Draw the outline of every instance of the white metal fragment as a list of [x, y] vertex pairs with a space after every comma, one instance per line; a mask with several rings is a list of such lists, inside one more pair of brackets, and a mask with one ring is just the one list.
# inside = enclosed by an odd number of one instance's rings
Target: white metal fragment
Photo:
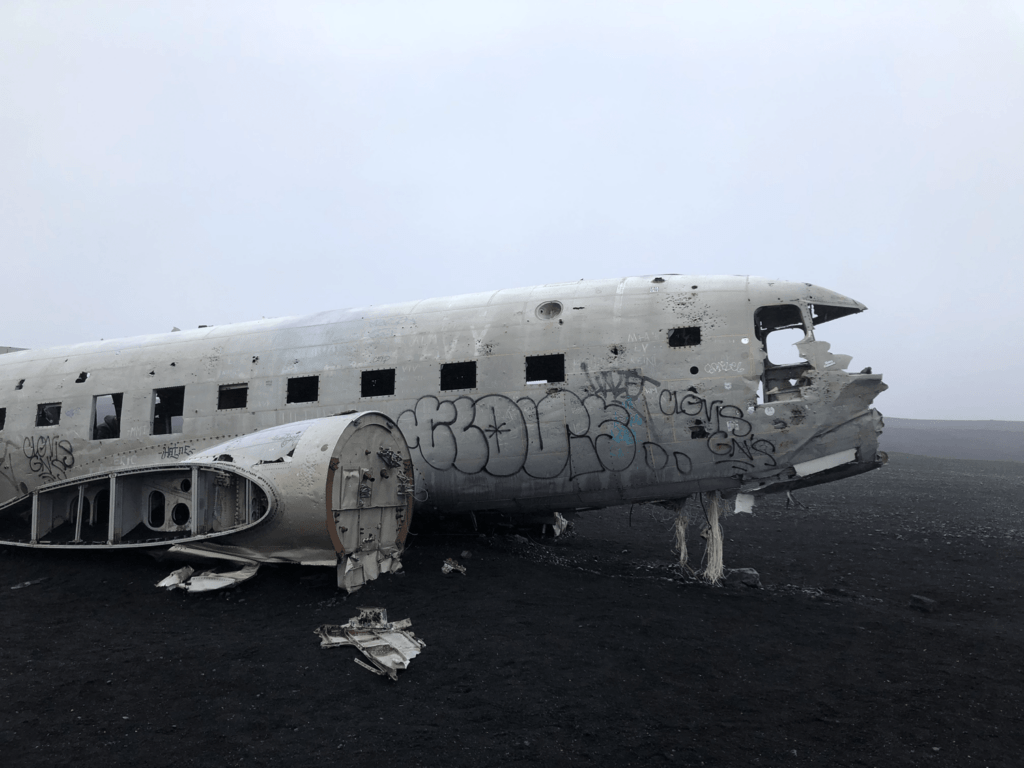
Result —
[[174, 571], [154, 586], [170, 589], [175, 588], [188, 581], [195, 570], [189, 566], [185, 566]]
[[755, 498], [752, 494], [738, 493], [735, 499], [734, 512], [735, 514], [743, 513], [752, 514], [754, 505]]
[[804, 462], [794, 464], [794, 468], [798, 476], [803, 477], [818, 473], [838, 466], [856, 461], [856, 449], [852, 448], [847, 450]]
[[378, 674], [385, 675], [396, 681], [398, 669], [406, 669], [410, 660], [415, 657], [426, 644], [407, 629], [411, 626], [411, 619], [388, 623], [386, 608], [367, 607], [359, 609], [359, 615], [352, 618], [344, 625], [323, 625], [314, 631], [321, 637], [321, 648], [349, 645], [354, 646], [372, 663], [372, 667], [357, 658], [355, 662]]
[[186, 566], [175, 571], [155, 586], [171, 589], [177, 588], [192, 592], [201, 592], [212, 591], [235, 586], [253, 577], [258, 572], [259, 564], [251, 563], [236, 571], [220, 573], [213, 571], [205, 571], [194, 576], [192, 567]]
[[465, 576], [466, 572], [466, 568], [462, 565], [452, 558], [447, 558], [442, 565], [442, 573], [446, 575], [454, 572], [458, 572]]
[[235, 586], [253, 577], [259, 569], [259, 564], [249, 564], [236, 571], [221, 573], [213, 571], [206, 571], [192, 577], [184, 587], [190, 592], [200, 592], [211, 591]]
[[36, 579], [27, 581], [14, 585], [9, 588], [12, 590], [16, 590], [20, 589], [40, 583], [46, 581], [50, 577], [44, 577]]

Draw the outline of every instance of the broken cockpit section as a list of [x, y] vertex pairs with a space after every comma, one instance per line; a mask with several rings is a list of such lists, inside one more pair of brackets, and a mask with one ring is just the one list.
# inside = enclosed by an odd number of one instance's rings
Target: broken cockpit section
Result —
[[[802, 301], [763, 306], [756, 310], [754, 316], [755, 336], [764, 350], [764, 366], [760, 384], [761, 402], [768, 403], [801, 399], [812, 384], [817, 373], [845, 371], [852, 360], [851, 356], [830, 353], [830, 343], [815, 340], [815, 328], [826, 322], [863, 311], [863, 306], [831, 306]], [[861, 375], [870, 375], [870, 369], [866, 369]], [[878, 391], [885, 390], [884, 384]]]
[[771, 465], [745, 473], [740, 479], [740, 491], [751, 492], [770, 488], [775, 493], [857, 474], [881, 466], [887, 458], [878, 449], [878, 436], [883, 428], [880, 414], [870, 406], [875, 397], [888, 387], [868, 367], [859, 373], [847, 372], [852, 356], [831, 353], [830, 344], [815, 338], [816, 329], [824, 323], [865, 310], [865, 306], [835, 294], [833, 302], [815, 302], [812, 296], [783, 303], [760, 306], [754, 312], [754, 333], [763, 353], [757, 401], [748, 402], [747, 411], [754, 420], [753, 428], [769, 436], [774, 453], [785, 452], [788, 456], [787, 466]]

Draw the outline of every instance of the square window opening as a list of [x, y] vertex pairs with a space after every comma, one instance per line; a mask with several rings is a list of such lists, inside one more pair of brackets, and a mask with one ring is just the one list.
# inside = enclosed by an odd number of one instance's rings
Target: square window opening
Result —
[[120, 437], [120, 427], [123, 393], [113, 393], [94, 397], [93, 420], [91, 436], [91, 440], [115, 439]]
[[526, 356], [526, 384], [540, 384], [560, 382], [565, 382], [564, 354], [551, 354], [550, 355], [532, 356]]
[[440, 391], [446, 391], [464, 389], [472, 389], [476, 387], [476, 361], [447, 363], [441, 365], [440, 374]]
[[694, 327], [676, 328], [670, 330], [668, 339], [670, 347], [687, 347], [700, 345], [701, 341], [701, 327]]
[[55, 426], [59, 424], [61, 412], [61, 403], [44, 403], [38, 405], [35, 426], [40, 427]]
[[289, 378], [287, 382], [287, 388], [286, 403], [296, 403], [317, 402], [319, 395], [319, 375], [302, 377]]
[[219, 387], [218, 400], [218, 410], [228, 410], [245, 408], [247, 403], [247, 396], [248, 384], [236, 384], [222, 385]]
[[395, 369], [381, 369], [383, 370], [363, 371], [361, 374], [361, 396], [366, 397], [389, 396], [395, 394], [395, 384], [396, 380]]
[[185, 386], [154, 389], [154, 405], [152, 429], [152, 435], [180, 433], [183, 431], [183, 411]]

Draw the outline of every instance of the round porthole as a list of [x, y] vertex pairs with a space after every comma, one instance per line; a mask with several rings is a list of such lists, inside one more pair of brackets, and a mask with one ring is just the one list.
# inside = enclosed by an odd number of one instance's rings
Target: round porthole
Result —
[[561, 303], [556, 301], [548, 301], [550, 302], [545, 302], [538, 306], [535, 314], [541, 319], [547, 320], [558, 317], [561, 313], [563, 308]]
[[190, 511], [187, 505], [183, 503], [178, 503], [173, 507], [171, 515], [172, 521], [176, 526], [183, 526], [189, 522], [190, 518]]

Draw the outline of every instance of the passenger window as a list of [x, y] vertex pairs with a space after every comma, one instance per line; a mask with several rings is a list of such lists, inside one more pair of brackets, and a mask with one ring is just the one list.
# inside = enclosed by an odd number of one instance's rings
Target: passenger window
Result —
[[219, 388], [218, 403], [218, 410], [225, 410], [245, 408], [247, 403], [247, 395], [248, 385], [244, 383], [240, 384], [221, 385]]
[[303, 377], [289, 378], [287, 384], [287, 392], [286, 403], [292, 403], [315, 402], [318, 400], [318, 392], [319, 376], [309, 376]]
[[396, 378], [395, 369], [381, 369], [383, 370], [363, 371], [361, 374], [361, 396], [366, 397], [387, 396], [394, 395]]
[[6, 417], [6, 408], [0, 408], [0, 430], [4, 429]]
[[531, 356], [526, 356], [526, 384], [539, 384], [559, 382], [565, 382], [564, 359], [564, 354], [549, 354], [551, 355]]
[[154, 405], [152, 429], [152, 435], [179, 433], [183, 432], [183, 408], [185, 387], [181, 386], [154, 390]]
[[94, 397], [93, 420], [91, 440], [115, 439], [120, 437], [120, 424], [123, 393], [114, 393]]
[[681, 347], [698, 346], [701, 342], [701, 327], [686, 327], [684, 328], [675, 328], [670, 330], [668, 339], [670, 347]]
[[149, 509], [148, 524], [151, 529], [160, 529], [164, 526], [165, 520], [165, 497], [163, 493], [159, 491], [151, 491], [149, 499]]
[[37, 405], [37, 413], [35, 426], [40, 427], [55, 426], [59, 424], [61, 412], [61, 403], [46, 403]]
[[446, 391], [464, 389], [472, 389], [476, 387], [476, 361], [448, 363], [441, 365], [440, 374], [440, 391]]

